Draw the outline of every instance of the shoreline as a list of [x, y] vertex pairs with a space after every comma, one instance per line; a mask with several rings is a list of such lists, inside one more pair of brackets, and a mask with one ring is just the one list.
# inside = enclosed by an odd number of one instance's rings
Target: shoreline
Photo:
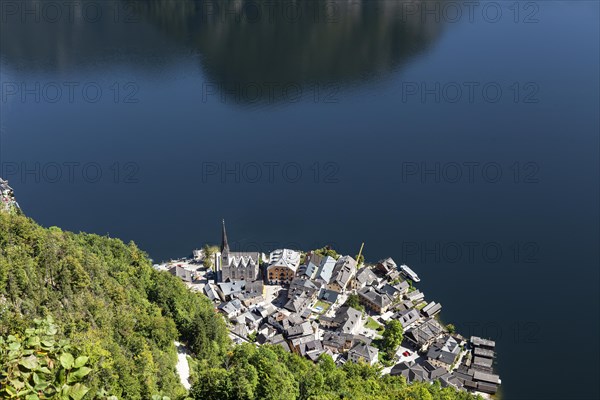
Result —
[[[200, 250], [194, 250], [191, 258], [183, 258], [153, 265], [156, 269], [168, 272], [181, 278], [192, 291], [201, 293], [212, 301], [216, 311], [223, 315], [235, 343], [276, 344], [315, 362], [321, 354], [329, 354], [338, 365], [351, 361], [361, 361], [382, 367], [382, 374], [401, 375], [409, 382], [440, 382], [444, 387], [449, 386], [488, 398], [499, 399], [500, 377], [494, 374], [495, 342], [477, 337], [465, 338], [442, 323], [440, 316], [442, 305], [428, 299], [409, 278], [417, 274], [406, 265], [398, 266], [390, 257], [375, 263], [360, 263], [348, 255], [340, 255], [328, 247], [304, 252], [290, 249], [276, 249], [270, 252], [230, 252], [224, 223], [220, 248], [207, 246]], [[400, 321], [402, 340], [395, 348], [387, 349], [383, 334], [392, 324]]]

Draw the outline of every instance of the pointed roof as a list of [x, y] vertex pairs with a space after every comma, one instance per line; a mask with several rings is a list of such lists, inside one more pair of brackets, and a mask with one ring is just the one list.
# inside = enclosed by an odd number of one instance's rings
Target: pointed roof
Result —
[[229, 252], [229, 248], [226, 231], [225, 225], [225, 221], [223, 218], [222, 223], [222, 236], [221, 249], [221, 253], [228, 252]]
[[359, 342], [355, 346], [351, 348], [349, 352], [355, 354], [359, 357], [361, 357], [370, 363], [378, 358], [378, 349], [365, 343]]

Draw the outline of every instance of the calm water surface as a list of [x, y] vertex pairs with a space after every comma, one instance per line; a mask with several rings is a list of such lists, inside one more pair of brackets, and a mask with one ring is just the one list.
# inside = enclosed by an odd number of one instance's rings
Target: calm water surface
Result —
[[599, 132], [599, 6], [593, 1], [481, 2], [471, 12], [466, 2], [397, 2], [391, 1], [283, 2], [275, 8], [262, 2], [201, 2], [181, 1], [83, 1], [75, 8], [52, 9], [38, 1], [2, 2], [0, 48], [1, 110], [0, 157], [3, 176], [9, 179], [25, 212], [42, 224], [134, 240], [156, 260], [185, 255], [203, 243], [218, 243], [221, 217], [227, 220], [230, 239], [239, 249], [333, 245], [344, 253], [355, 254], [364, 241], [366, 258], [373, 261], [389, 255], [419, 272], [427, 298], [443, 303], [442, 319], [455, 324], [462, 333], [488, 336], [498, 341], [498, 367], [505, 399], [598, 399]]

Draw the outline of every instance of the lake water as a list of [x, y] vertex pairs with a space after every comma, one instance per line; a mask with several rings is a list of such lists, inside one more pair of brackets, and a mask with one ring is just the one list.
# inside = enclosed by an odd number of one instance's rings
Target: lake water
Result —
[[206, 242], [219, 243], [221, 218], [225, 218], [232, 247], [243, 249], [286, 247], [313, 248], [330, 244], [343, 253], [356, 254], [362, 242], [367, 260], [375, 261], [388, 255], [413, 267], [428, 298], [443, 303], [442, 318], [463, 333], [490, 337], [498, 342], [497, 366], [505, 399], [598, 399], [599, 165], [599, 6], [593, 1], [473, 2], [415, 1], [200, 2], [180, 1], [79, 1], [73, 2], [1, 1], [0, 72], [1, 87], [0, 176], [8, 178], [24, 211], [43, 225], [98, 233], [135, 241], [157, 261], [186, 255]]

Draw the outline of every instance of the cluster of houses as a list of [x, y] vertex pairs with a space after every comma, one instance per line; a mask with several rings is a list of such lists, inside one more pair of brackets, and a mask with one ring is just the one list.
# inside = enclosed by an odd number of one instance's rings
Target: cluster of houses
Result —
[[0, 177], [0, 199], [1, 203], [0, 205], [0, 209], [5, 210], [10, 210], [19, 207], [15, 199], [13, 189], [8, 185], [8, 181], [4, 180]]
[[413, 287], [414, 272], [405, 266], [399, 266], [389, 257], [373, 265], [359, 264], [351, 255], [332, 257], [327, 251], [312, 251], [305, 253], [289, 249], [277, 249], [267, 255], [256, 252], [232, 252], [229, 248], [224, 222], [221, 247], [209, 264], [215, 267], [210, 270], [202, 267], [206, 255], [201, 251], [194, 251], [194, 260], [175, 262], [163, 267], [181, 278], [214, 302], [216, 308], [228, 322], [233, 341], [280, 345], [286, 350], [315, 361], [323, 354], [328, 354], [339, 364], [362, 361], [374, 365], [381, 361], [377, 345], [387, 321], [396, 320], [402, 324], [404, 340], [393, 361], [395, 366], [384, 368], [383, 373], [404, 376], [408, 382], [439, 380], [442, 385], [482, 393], [495, 394], [501, 381], [493, 372], [495, 342], [476, 337], [468, 339], [448, 331], [436, 318], [442, 304], [426, 301], [423, 293]]

